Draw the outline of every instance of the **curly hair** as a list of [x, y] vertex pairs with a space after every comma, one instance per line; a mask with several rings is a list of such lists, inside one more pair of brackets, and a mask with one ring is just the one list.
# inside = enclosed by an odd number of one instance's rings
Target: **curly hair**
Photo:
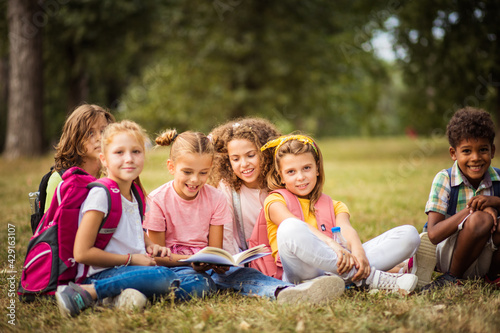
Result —
[[489, 113], [484, 110], [471, 107], [465, 107], [465, 108], [458, 110], [449, 121], [446, 132], [448, 139], [450, 145], [455, 148], [464, 140], [486, 138], [490, 144], [494, 144], [495, 134], [495, 125]]
[[89, 133], [94, 125], [101, 117], [105, 119], [108, 124], [116, 122], [114, 116], [109, 112], [100, 106], [91, 104], [83, 104], [78, 107], [70, 114], [65, 122], [59, 143], [55, 146], [56, 152], [54, 157], [55, 163], [55, 170], [58, 171], [76, 166], [82, 165], [85, 156], [87, 152], [85, 146], [89, 138]]
[[234, 174], [228, 155], [227, 146], [230, 141], [240, 139], [248, 140], [256, 146], [258, 151], [260, 162], [259, 188], [263, 189], [267, 189], [267, 183], [266, 176], [271, 166], [273, 158], [269, 151], [260, 152], [260, 148], [268, 141], [273, 138], [280, 136], [280, 132], [270, 121], [260, 118], [251, 117], [247, 118], [241, 118], [231, 121], [219, 126], [212, 130], [211, 135], [216, 152], [214, 162], [214, 166], [209, 179], [209, 183], [214, 186], [217, 186], [221, 180], [236, 191], [240, 190], [243, 181]]
[[[324, 166], [323, 157], [320, 149], [317, 145], [307, 144], [297, 140], [290, 140], [283, 143], [276, 152], [276, 148], [267, 149], [275, 156], [271, 169], [267, 176], [268, 186], [270, 190], [282, 189], [286, 187], [282, 183], [280, 167], [280, 159], [287, 154], [298, 155], [306, 153], [311, 153], [314, 157], [319, 175], [317, 177], [317, 181], [315, 186], [309, 195], [310, 203], [310, 211], [314, 213], [314, 206], [317, 202], [322, 194], [325, 180]], [[312, 140], [312, 138], [308, 137]]]

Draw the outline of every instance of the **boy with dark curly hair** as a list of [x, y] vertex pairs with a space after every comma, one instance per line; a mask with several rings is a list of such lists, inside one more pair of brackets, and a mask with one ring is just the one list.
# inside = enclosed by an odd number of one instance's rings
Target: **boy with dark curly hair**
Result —
[[456, 111], [447, 127], [447, 134], [450, 145], [449, 152], [454, 164], [450, 169], [440, 171], [434, 178], [425, 211], [428, 216], [428, 240], [436, 245], [436, 270], [445, 273], [422, 289], [427, 290], [450, 284], [460, 284], [460, 279], [475, 278], [484, 278], [486, 282], [500, 288], [500, 255], [498, 249], [500, 242], [500, 231], [498, 227], [498, 217], [500, 210], [500, 171], [490, 166], [495, 153], [495, 126], [490, 116], [485, 110], [467, 107]]

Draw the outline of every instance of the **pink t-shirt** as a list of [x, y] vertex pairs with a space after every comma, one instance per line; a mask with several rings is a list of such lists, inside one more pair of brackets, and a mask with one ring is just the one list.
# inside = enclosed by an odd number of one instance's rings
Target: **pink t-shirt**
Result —
[[149, 210], [146, 215], [143, 227], [149, 230], [161, 232], [165, 231], [166, 241], [166, 246], [170, 248], [175, 247], [187, 247], [202, 248], [208, 246], [208, 237], [210, 225], [222, 225], [232, 222], [232, 216], [225, 197], [222, 192], [209, 185], [203, 185], [195, 199], [191, 200], [186, 200], [180, 197], [175, 191], [172, 180], [151, 192], [148, 198]]

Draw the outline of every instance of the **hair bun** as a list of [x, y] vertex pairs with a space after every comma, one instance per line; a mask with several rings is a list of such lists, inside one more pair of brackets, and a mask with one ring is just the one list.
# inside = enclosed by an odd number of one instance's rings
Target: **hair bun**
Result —
[[176, 130], [177, 129], [170, 129], [165, 131], [156, 138], [155, 141], [156, 144], [162, 146], [168, 146], [172, 144], [176, 138], [178, 134]]

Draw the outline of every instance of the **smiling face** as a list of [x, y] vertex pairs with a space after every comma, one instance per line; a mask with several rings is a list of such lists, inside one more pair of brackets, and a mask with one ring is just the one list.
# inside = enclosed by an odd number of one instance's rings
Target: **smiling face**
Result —
[[495, 146], [490, 144], [488, 139], [484, 138], [463, 140], [454, 148], [452, 147], [449, 148], [450, 154], [453, 160], [456, 161], [462, 173], [476, 189], [478, 187], [489, 167], [494, 156], [495, 150]]
[[179, 196], [185, 200], [191, 200], [195, 199], [200, 190], [205, 184], [207, 182], [213, 158], [211, 154], [188, 153], [178, 157], [174, 162], [168, 159], [167, 163], [169, 171], [174, 177], [173, 185], [176, 192]]
[[309, 196], [316, 186], [319, 173], [315, 159], [312, 153], [295, 154], [286, 154], [282, 156], [279, 162], [281, 180], [289, 191], [301, 198], [308, 198]]
[[242, 180], [245, 185], [250, 188], [259, 188], [259, 177], [261, 173], [260, 161], [260, 156], [259, 151], [255, 144], [245, 139], [233, 139], [227, 145], [227, 150], [232, 169], [235, 175]]
[[132, 135], [127, 133], [117, 133], [112, 138], [105, 151], [100, 154], [100, 158], [103, 165], [107, 168], [108, 176], [119, 184], [132, 183], [140, 174], [144, 166], [145, 154], [143, 145]]

